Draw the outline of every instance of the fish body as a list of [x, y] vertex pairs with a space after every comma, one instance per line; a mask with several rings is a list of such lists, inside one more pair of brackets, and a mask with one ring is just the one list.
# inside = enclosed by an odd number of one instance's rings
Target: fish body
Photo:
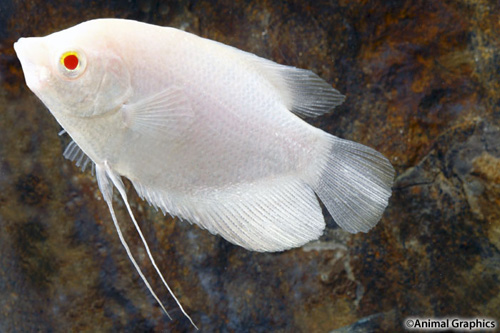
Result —
[[64, 155], [78, 162], [88, 158], [95, 166], [99, 186], [112, 211], [111, 194], [114, 185], [126, 199], [121, 177], [128, 178], [142, 197], [158, 208], [196, 224], [244, 248], [257, 251], [279, 251], [302, 245], [319, 237], [325, 226], [319, 198], [339, 225], [349, 232], [367, 231], [379, 221], [390, 197], [394, 170], [387, 159], [371, 148], [335, 137], [306, 123], [301, 118], [322, 115], [343, 102], [344, 96], [312, 72], [275, 63], [229, 46], [176, 29], [120, 19], [97, 19], [44, 37], [20, 39], [14, 46], [22, 65], [28, 87], [41, 99], [74, 142]]

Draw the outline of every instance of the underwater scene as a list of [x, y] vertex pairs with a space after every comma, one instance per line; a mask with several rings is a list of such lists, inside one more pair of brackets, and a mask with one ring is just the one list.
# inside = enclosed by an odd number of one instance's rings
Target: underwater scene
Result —
[[500, 317], [500, 2], [491, 0], [419, 1], [332, 0], [328, 1], [186, 1], [147, 0], [45, 1], [1, 0], [0, 9], [0, 332], [195, 332], [390, 332], [426, 330], [497, 331]]

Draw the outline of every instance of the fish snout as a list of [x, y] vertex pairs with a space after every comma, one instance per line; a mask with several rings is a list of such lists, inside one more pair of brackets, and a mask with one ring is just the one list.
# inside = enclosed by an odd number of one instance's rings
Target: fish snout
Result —
[[40, 89], [49, 78], [49, 67], [44, 63], [44, 59], [46, 59], [47, 55], [45, 48], [36, 38], [20, 38], [13, 46], [17, 56], [20, 61], [24, 73], [27, 86], [34, 92]]

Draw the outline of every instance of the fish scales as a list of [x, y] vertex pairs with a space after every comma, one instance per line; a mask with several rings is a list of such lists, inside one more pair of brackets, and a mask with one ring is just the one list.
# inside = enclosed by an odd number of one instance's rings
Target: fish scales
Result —
[[326, 225], [318, 199], [322, 201], [338, 225], [349, 232], [367, 232], [379, 221], [388, 203], [395, 170], [385, 157], [369, 147], [335, 137], [306, 123], [300, 118], [320, 116], [342, 103], [345, 97], [312, 72], [275, 63], [229, 46], [176, 29], [120, 19], [97, 19], [44, 37], [20, 39], [14, 46], [22, 65], [28, 87], [40, 98], [74, 142], [64, 155], [80, 164], [88, 157], [94, 165], [99, 187], [108, 206], [120, 239], [136, 269], [161, 307], [167, 312], [137, 264], [122, 234], [112, 206], [112, 188], [118, 189], [155, 270], [183, 312], [194, 324], [170, 289], [157, 266], [130, 207], [121, 177], [128, 178], [142, 198], [163, 211], [182, 218], [249, 250], [260, 251], [280, 251], [299, 246], [320, 237]]

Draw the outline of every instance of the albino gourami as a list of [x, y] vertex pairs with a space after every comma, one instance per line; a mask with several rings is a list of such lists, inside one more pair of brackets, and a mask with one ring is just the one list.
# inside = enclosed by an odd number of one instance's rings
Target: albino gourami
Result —
[[84, 167], [90, 161], [94, 166], [99, 187], [108, 205], [119, 236], [133, 264], [157, 301], [165, 310], [136, 263], [122, 235], [112, 207], [113, 186], [117, 188], [125, 203], [155, 269], [167, 287], [128, 204], [122, 176], [129, 179], [141, 197], [164, 212], [182, 218], [249, 250], [260, 251], [280, 251], [300, 246], [322, 235], [325, 225], [319, 197], [337, 224], [349, 232], [366, 232], [379, 221], [391, 194], [394, 170], [387, 159], [371, 148], [335, 137], [304, 122], [300, 117], [315, 117], [328, 112], [344, 101], [344, 96], [311, 71], [281, 65], [235, 48], [176, 29], [120, 19], [97, 19], [44, 37], [19, 39], [14, 47], [23, 69], [27, 85], [43, 102], [73, 140], [64, 152], [65, 157]]

